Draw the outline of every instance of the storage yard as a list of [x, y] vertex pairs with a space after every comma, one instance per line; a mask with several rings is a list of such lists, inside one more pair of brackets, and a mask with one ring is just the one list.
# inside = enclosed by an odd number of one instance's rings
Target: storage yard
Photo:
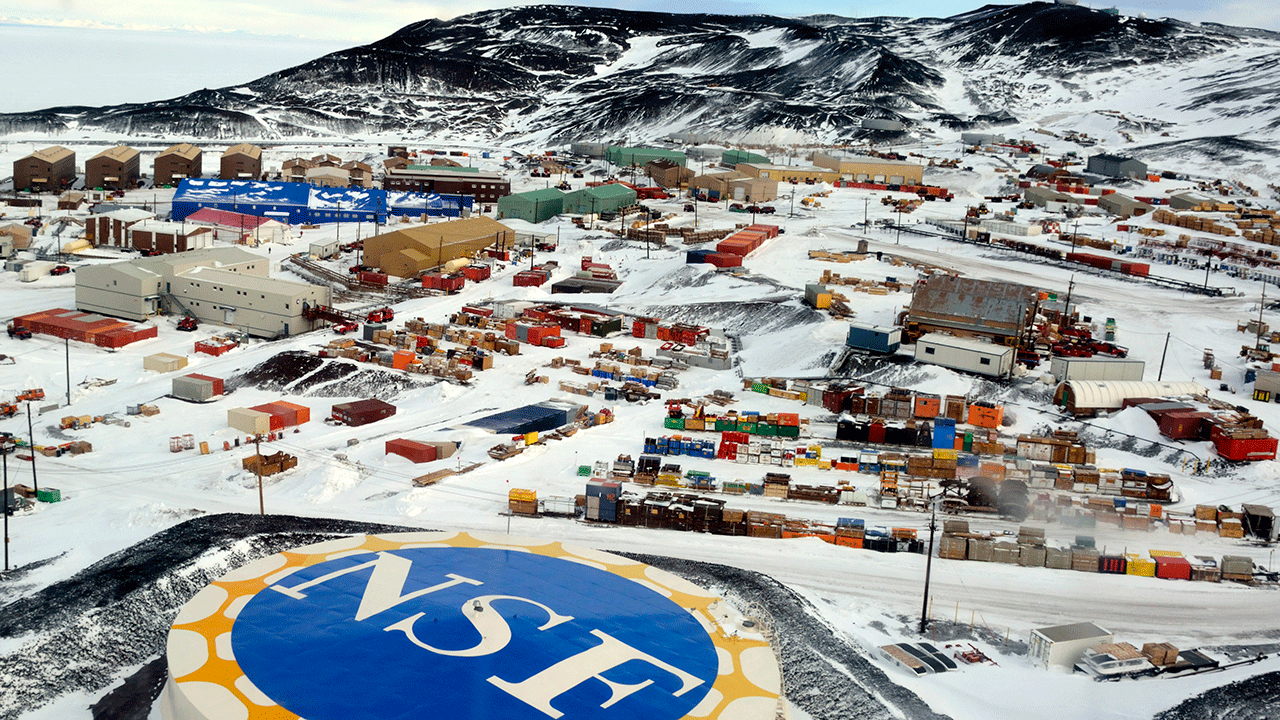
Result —
[[[771, 636], [791, 717], [1011, 718], [1051, 702], [1065, 718], [1152, 717], [1204, 692], [1280, 672], [1274, 640], [1277, 389], [1269, 343], [1280, 318], [1260, 303], [1267, 263], [1246, 266], [1223, 238], [1233, 228], [1254, 234], [1229, 241], [1255, 252], [1268, 242], [1271, 220], [1239, 205], [1191, 210], [1204, 220], [1174, 219], [1158, 200], [1204, 183], [1165, 178], [1126, 181], [1125, 193], [1159, 210], [1120, 220], [1101, 211], [1101, 189], [1062, 181], [1043, 186], [1088, 209], [1081, 216], [998, 198], [1026, 190], [1000, 172], [1010, 151], [992, 147], [963, 155], [964, 166], [925, 165], [919, 186], [888, 185], [873, 178], [778, 185], [771, 213], [688, 199], [640, 186], [646, 211], [560, 214], [541, 222], [501, 219], [511, 235], [472, 241], [457, 264], [405, 246], [402, 277], [366, 266], [361, 243], [419, 220], [325, 217], [244, 251], [264, 261], [268, 278], [320, 286], [331, 300], [289, 309], [319, 329], [293, 328], [272, 338], [242, 334], [221, 306], [185, 314], [177, 304], [134, 324], [76, 310], [76, 276], [0, 274], [0, 295], [32, 337], [1, 337], [0, 428], [20, 443], [8, 460], [9, 483], [22, 483], [9, 524], [12, 583], [0, 588], [11, 650], [0, 666], [17, 691], [0, 698], [0, 718], [80, 713], [160, 655], [174, 612], [202, 587], [243, 562], [340, 534], [429, 529], [468, 532], [500, 546], [507, 534], [630, 554], [714, 590]], [[120, 551], [153, 557], [175, 589], [114, 590], [113, 617], [146, 607], [144, 641], [107, 632], [114, 658], [61, 684], [40, 667], [95, 624], [77, 598], [103, 579], [101, 561]], [[1087, 673], [1051, 673], [1027, 651], [1034, 630], [1087, 622], [1106, 629], [1108, 661], [1161, 669], [1160, 677], [1098, 684]], [[480, 167], [510, 176], [513, 192], [541, 190], [544, 182], [496, 148]], [[67, 260], [76, 269], [137, 257], [123, 247], [98, 247]], [[1280, 207], [1231, 183], [1221, 202]], [[175, 189], [125, 194], [165, 207]], [[291, 157], [341, 149], [320, 146], [273, 151]], [[77, 589], [57, 606], [51, 588], [65, 580]], [[977, 206], [1016, 212], [992, 223]], [[195, 331], [179, 332], [181, 319], [200, 315]], [[182, 539], [162, 551], [152, 536]], [[43, 231], [32, 244], [64, 242]], [[587, 184], [565, 172], [574, 192]]]

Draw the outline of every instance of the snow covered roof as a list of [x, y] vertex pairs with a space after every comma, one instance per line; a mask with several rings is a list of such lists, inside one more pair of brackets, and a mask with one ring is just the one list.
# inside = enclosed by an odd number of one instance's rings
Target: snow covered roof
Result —
[[174, 202], [205, 202], [218, 201], [238, 203], [247, 205], [264, 204], [306, 207], [309, 199], [309, 186], [295, 183], [186, 178], [181, 181], [173, 198]]
[[1058, 642], [1106, 637], [1112, 637], [1111, 632], [1091, 622], [1076, 623], [1037, 629], [1033, 631], [1043, 636], [1052, 642]]
[[135, 222], [155, 218], [155, 213], [138, 208], [123, 208], [99, 214], [98, 216], [104, 216], [122, 222]]

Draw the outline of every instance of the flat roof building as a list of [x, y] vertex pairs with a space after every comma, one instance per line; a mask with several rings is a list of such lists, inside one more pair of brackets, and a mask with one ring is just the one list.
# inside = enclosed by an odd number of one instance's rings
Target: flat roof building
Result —
[[495, 172], [482, 171], [477, 168], [450, 167], [426, 165], [408, 165], [402, 168], [386, 166], [382, 189], [426, 193], [470, 195], [477, 201], [484, 203], [496, 203], [500, 198], [510, 194], [510, 181]]
[[190, 143], [182, 143], [170, 147], [157, 156], [153, 165], [154, 184], [158, 186], [169, 185], [187, 178], [200, 178], [203, 172], [202, 167], [202, 150]]
[[39, 189], [37, 190], [58, 190], [70, 185], [76, 176], [76, 157], [74, 151], [61, 146], [52, 146], [35, 152], [14, 162], [13, 170], [14, 190]]
[[1078, 623], [1042, 628], [1032, 630], [1028, 648], [1028, 655], [1035, 661], [1049, 668], [1057, 668], [1071, 671], [1087, 649], [1098, 644], [1111, 642], [1114, 637], [1111, 632], [1090, 622]]
[[842, 179], [839, 171], [832, 169], [813, 166], [785, 166], [768, 164], [740, 163], [735, 166], [736, 170], [749, 176], [783, 182], [811, 184], [822, 182], [833, 183]]
[[1144, 215], [1154, 210], [1154, 206], [1120, 193], [1111, 193], [1098, 197], [1098, 207], [1113, 215], [1124, 217], [1134, 217]]
[[109, 264], [85, 266], [76, 273], [76, 304], [81, 311], [139, 320], [166, 310], [171, 313], [191, 313], [201, 321], [235, 328], [257, 337], [280, 337], [310, 331], [317, 323], [303, 317], [304, 305], [330, 305], [332, 300], [330, 288], [268, 277], [268, 259], [238, 248], [207, 248], [171, 255], [165, 255]]
[[943, 331], [954, 335], [984, 337], [1002, 345], [1015, 345], [1031, 325], [1039, 308], [1039, 293], [1033, 288], [1019, 284], [936, 274], [916, 285], [906, 319], [906, 335], [913, 341], [928, 332]]
[[857, 182], [864, 182], [897, 185], [919, 185], [923, 183], [924, 166], [913, 162], [885, 159], [870, 156], [852, 155], [840, 155], [818, 152], [814, 152], [813, 161], [816, 166], [837, 171], [842, 179]]
[[220, 164], [220, 178], [226, 180], [259, 180], [262, 175], [262, 148], [248, 143], [242, 143], [230, 147], [222, 154]]
[[645, 164], [645, 170], [655, 185], [665, 188], [679, 188], [685, 186], [695, 175], [694, 171], [684, 166], [667, 159], [658, 159]]
[[1109, 178], [1132, 178], [1145, 179], [1147, 174], [1147, 164], [1131, 157], [1104, 153], [1088, 157], [1087, 172], [1097, 174]]
[[606, 149], [605, 157], [608, 162], [620, 166], [642, 166], [654, 160], [666, 159], [682, 166], [686, 165], [686, 154], [680, 151], [656, 148], [611, 146]]

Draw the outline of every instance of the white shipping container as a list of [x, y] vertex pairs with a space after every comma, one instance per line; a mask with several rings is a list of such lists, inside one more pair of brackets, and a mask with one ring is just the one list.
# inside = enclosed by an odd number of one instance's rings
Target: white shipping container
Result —
[[20, 281], [25, 282], [32, 282], [42, 277], [48, 276], [57, 263], [49, 261], [36, 261], [29, 262], [22, 266], [18, 272]]
[[1146, 363], [1142, 360], [1111, 358], [1078, 358], [1056, 357], [1051, 360], [1050, 371], [1055, 380], [1059, 382], [1070, 380], [1113, 381], [1142, 381]]
[[935, 333], [922, 336], [917, 342], [915, 349], [915, 361], [990, 376], [1001, 376], [1011, 371], [1015, 355], [1014, 347], [1002, 346], [976, 340]]

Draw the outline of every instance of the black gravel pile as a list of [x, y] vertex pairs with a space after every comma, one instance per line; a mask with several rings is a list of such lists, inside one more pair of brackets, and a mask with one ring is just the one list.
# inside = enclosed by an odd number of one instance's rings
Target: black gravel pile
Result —
[[392, 398], [405, 391], [435, 384], [435, 380], [420, 382], [401, 374], [374, 368], [364, 369], [359, 365], [348, 361], [321, 358], [302, 351], [288, 351], [276, 355], [245, 372], [229, 378], [226, 382], [229, 388], [253, 387], [261, 390], [313, 397], [369, 397]]

